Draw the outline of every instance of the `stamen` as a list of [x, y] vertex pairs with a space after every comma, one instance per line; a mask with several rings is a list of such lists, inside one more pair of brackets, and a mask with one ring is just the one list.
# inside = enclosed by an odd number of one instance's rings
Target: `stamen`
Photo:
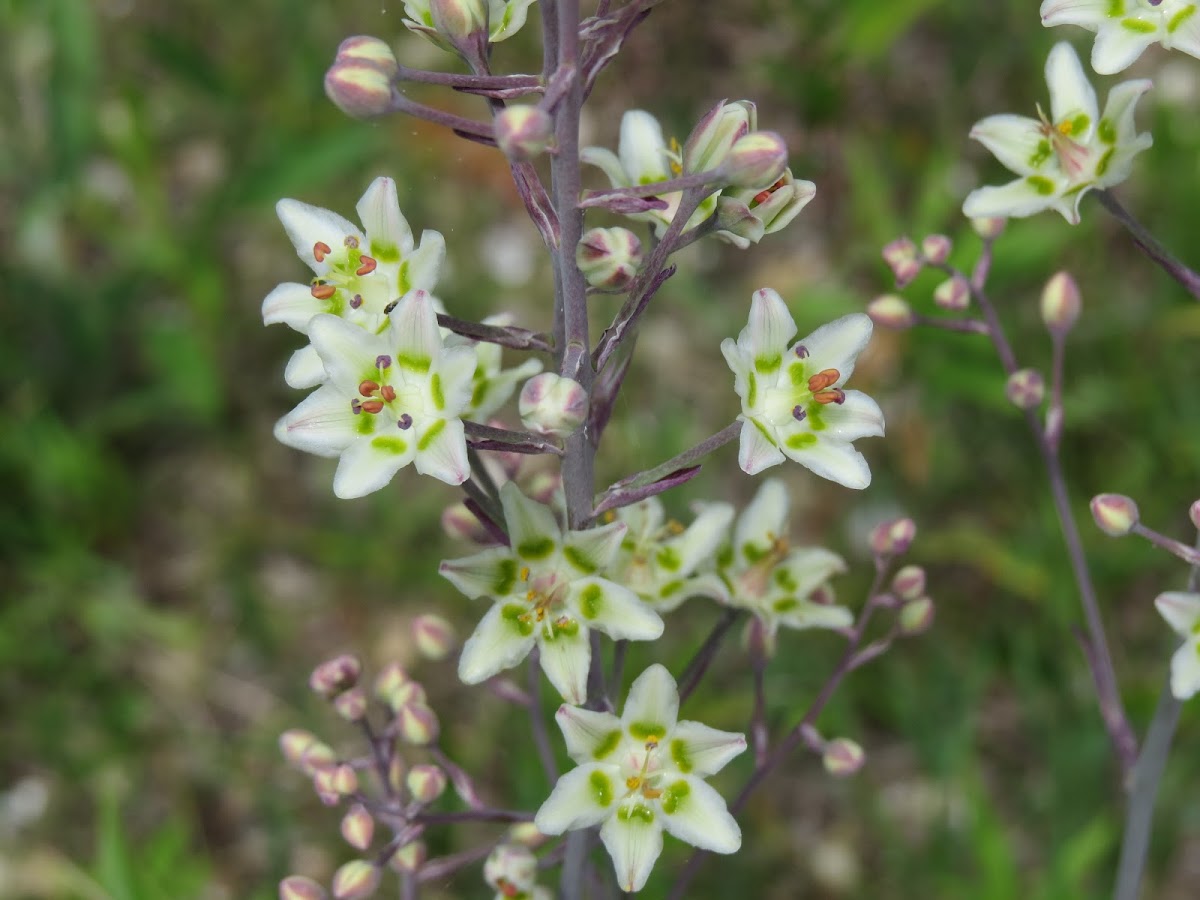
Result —
[[331, 247], [327, 244], [323, 242], [318, 242], [314, 244], [313, 253], [314, 259], [319, 263], [323, 262], [328, 254], [332, 252]]
[[343, 242], [345, 246], [352, 249], [357, 249], [360, 245], [358, 238], [353, 235], [348, 235]]
[[825, 404], [834, 403], [840, 405], [844, 403], [846, 398], [845, 392], [839, 388], [819, 391], [813, 395], [813, 400], [819, 404]]
[[365, 255], [361, 259], [361, 266], [356, 270], [355, 274], [359, 276], [364, 276], [369, 274], [376, 269], [377, 263], [374, 258]]
[[363, 380], [358, 387], [358, 392], [365, 397], [370, 397], [379, 391], [380, 386], [377, 382], [370, 380]]
[[362, 406], [360, 401], [356, 398], [351, 400], [350, 404], [352, 412], [355, 416], [361, 414], [362, 410]]
[[329, 299], [335, 294], [337, 289], [335, 285], [321, 282], [314, 284], [311, 288], [311, 294], [314, 298], [322, 300]]
[[637, 789], [642, 784], [642, 779], [637, 774], [626, 779], [626, 786], [628, 790], [632, 791]]
[[355, 294], [348, 303], [352, 309], [359, 309], [363, 304], [363, 299], [361, 294]]
[[380, 393], [383, 400], [389, 403], [395, 400], [396, 396], [396, 392], [392, 386], [388, 385], [383, 385], [380, 389]]
[[664, 791], [660, 789], [644, 786], [642, 790], [643, 795], [648, 799], [657, 799], [663, 795]]
[[397, 418], [397, 426], [402, 430], [407, 430], [412, 427], [413, 421], [411, 415], [404, 413]]
[[377, 368], [382, 369], [388, 369], [392, 364], [392, 358], [388, 355], [382, 354], [377, 357], [375, 363]]
[[794, 349], [795, 355], [800, 359], [804, 359], [809, 357], [809, 352], [805, 346], [799, 343]]
[[822, 371], [810, 377], [808, 381], [808, 387], [811, 392], [816, 393], [824, 390], [832, 385], [841, 377], [840, 372], [836, 369], [830, 368]]
[[528, 566], [523, 566], [520, 571], [520, 579], [523, 581], [528, 581], [532, 572]]
[[383, 410], [384, 404], [381, 400], [373, 399], [363, 401], [362, 406], [363, 411], [372, 414], [378, 414]]
[[800, 405], [796, 405], [792, 411], [793, 418], [797, 421], [803, 421], [807, 416], [806, 410]]

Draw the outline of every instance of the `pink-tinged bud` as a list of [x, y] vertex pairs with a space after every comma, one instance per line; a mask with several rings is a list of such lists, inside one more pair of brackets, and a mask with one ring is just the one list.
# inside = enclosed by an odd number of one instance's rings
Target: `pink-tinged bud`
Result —
[[353, 793], [357, 790], [358, 784], [357, 776], [352, 766], [344, 763], [338, 765], [319, 769], [313, 776], [314, 787], [320, 795], [333, 794], [340, 796], [345, 796]]
[[314, 692], [329, 699], [343, 691], [355, 686], [361, 674], [361, 664], [356, 657], [349, 655], [342, 655], [325, 662], [316, 667], [310, 676], [309, 685]]
[[536, 848], [540, 846], [547, 840], [547, 836], [540, 832], [532, 822], [522, 822], [512, 826], [507, 834], [510, 841], [532, 848]]
[[579, 383], [550, 372], [543, 372], [527, 381], [520, 392], [518, 403], [519, 413], [523, 423], [529, 430], [545, 436], [564, 437], [578, 429], [586, 419], [589, 407], [588, 395]]
[[948, 236], [940, 234], [933, 234], [923, 239], [921, 246], [921, 253], [927, 263], [937, 265], [944, 263], [948, 258], [952, 249], [952, 241]]
[[368, 861], [356, 860], [345, 864], [336, 871], [332, 884], [332, 890], [335, 900], [362, 900], [374, 894], [381, 880], [381, 871]]
[[1066, 334], [1073, 328], [1081, 312], [1081, 297], [1077, 283], [1069, 273], [1062, 271], [1049, 278], [1041, 297], [1041, 312], [1044, 323], [1051, 333], [1060, 337]]
[[550, 504], [555, 496], [562, 488], [562, 478], [559, 472], [544, 471], [535, 473], [524, 482], [523, 487], [527, 497], [543, 504]]
[[280, 735], [279, 743], [282, 754], [287, 763], [295, 767], [300, 767], [305, 752], [312, 746], [319, 743], [318, 738], [309, 731], [298, 729], [289, 729]]
[[907, 552], [915, 538], [916, 528], [914, 521], [910, 518], [905, 517], [880, 523], [872, 530], [870, 538], [871, 549], [875, 555], [883, 557], [903, 554]]
[[432, 614], [423, 614], [414, 619], [412, 626], [412, 634], [419, 652], [428, 659], [435, 661], [443, 660], [453, 651], [457, 644], [456, 634], [450, 622], [439, 616]]
[[376, 677], [374, 684], [375, 697], [384, 702], [388, 702], [397, 689], [411, 680], [406, 671], [397, 663], [392, 662], [386, 665]]
[[529, 161], [544, 153], [552, 142], [554, 134], [554, 122], [546, 111], [535, 105], [513, 105], [502, 110], [495, 118], [495, 137], [498, 145], [508, 158], [515, 161]]
[[317, 883], [311, 879], [302, 876], [292, 875], [284, 879], [279, 886], [279, 900], [325, 900], [328, 896], [325, 890]]
[[865, 754], [861, 746], [854, 741], [844, 738], [838, 738], [828, 742], [823, 753], [823, 764], [828, 773], [836, 777], [847, 777], [856, 773], [862, 768], [865, 762]]
[[903, 288], [913, 281], [921, 271], [923, 263], [916, 246], [908, 237], [903, 237], [886, 244], [882, 251], [883, 258], [893, 273], [898, 288]]
[[494, 544], [495, 540], [479, 522], [478, 518], [468, 509], [464, 503], [458, 503], [446, 508], [441, 515], [441, 522], [444, 533], [449, 537], [483, 545]]
[[922, 596], [904, 605], [898, 615], [898, 622], [902, 634], [906, 636], [915, 636], [925, 632], [933, 625], [935, 610], [932, 600], [927, 596]]
[[1198, 499], [1190, 506], [1189, 513], [1192, 524], [1200, 531], [1200, 499]]
[[397, 792], [403, 790], [406, 771], [404, 759], [397, 754], [394, 754], [389, 762], [388, 771], [388, 784], [392, 791]]
[[771, 187], [787, 170], [788, 154], [786, 143], [777, 133], [766, 131], [758, 131], [744, 135], [733, 144], [721, 166], [722, 180], [733, 187], [755, 189]]
[[414, 681], [408, 681], [396, 688], [387, 700], [393, 711], [397, 711], [404, 706], [412, 704], [427, 704], [427, 692], [421, 683]]
[[326, 95], [343, 112], [355, 118], [370, 118], [389, 112], [392, 107], [392, 77], [373, 64], [352, 59], [337, 62], [326, 72], [324, 83]]
[[1117, 537], [1129, 534], [1139, 522], [1139, 511], [1137, 505], [1129, 496], [1107, 493], [1094, 496], [1090, 503], [1091, 512], [1097, 526], [1107, 535]]
[[1002, 217], [993, 217], [991, 218], [975, 218], [970, 220], [971, 224], [973, 228], [979, 236], [986, 240], [995, 240], [1002, 234], [1006, 227], [1007, 223], [1007, 219]]
[[438, 799], [444, 792], [447, 786], [447, 778], [445, 774], [438, 766], [429, 764], [420, 764], [412, 767], [408, 773], [406, 780], [406, 785], [413, 800], [422, 804], [429, 804]]
[[435, 742], [440, 732], [440, 726], [436, 715], [431, 708], [423, 704], [414, 703], [402, 707], [397, 713], [400, 737], [407, 743], [416, 746], [424, 746]]
[[970, 299], [970, 288], [965, 278], [956, 275], [944, 281], [935, 288], [933, 296], [934, 301], [937, 306], [948, 311], [962, 311], [968, 307]]
[[756, 129], [756, 105], [749, 101], [721, 101], [709, 111], [697, 124], [685, 142], [683, 150], [683, 171], [692, 174], [715, 170], [722, 166], [736, 142]]
[[313, 776], [319, 772], [332, 770], [337, 765], [337, 758], [332, 748], [325, 744], [318, 742], [307, 747], [301, 756], [300, 767], [306, 774]]
[[429, 0], [429, 10], [436, 31], [478, 71], [486, 66], [489, 40], [489, 5], [487, 0]]
[[628, 229], [616, 227], [612, 228], [594, 228], [585, 233], [576, 247], [576, 264], [592, 287], [617, 290], [624, 290], [632, 283], [643, 261], [642, 247], [639, 239]]
[[365, 716], [368, 700], [365, 690], [360, 685], [335, 697], [333, 703], [334, 710], [343, 719], [349, 722], [358, 722]]
[[356, 850], [363, 851], [368, 849], [373, 839], [375, 824], [374, 819], [362, 804], [355, 804], [348, 811], [341, 821], [340, 830], [343, 839]]
[[924, 593], [926, 586], [926, 572], [921, 566], [909, 565], [901, 568], [892, 579], [892, 591], [904, 601], [912, 601], [917, 599]]
[[393, 77], [399, 74], [398, 62], [390, 46], [384, 40], [371, 36], [353, 36], [341, 41], [336, 54], [336, 62], [354, 61], [374, 65], [385, 74]]
[[868, 304], [866, 311], [874, 323], [882, 327], [899, 330], [911, 327], [916, 322], [911, 306], [902, 298], [894, 294], [886, 294], [878, 297]]
[[500, 844], [492, 850], [484, 864], [483, 872], [484, 878], [488, 885], [507, 896], [518, 896], [529, 893], [535, 885], [537, 874], [537, 859], [527, 847], [517, 844]]
[[1041, 405], [1045, 397], [1045, 385], [1043, 376], [1036, 370], [1027, 368], [1017, 371], [1007, 379], [1005, 390], [1008, 400], [1020, 409], [1032, 409]]
[[390, 865], [393, 870], [402, 873], [409, 873], [416, 872], [426, 861], [428, 854], [426, 845], [421, 841], [414, 841], [397, 850], [390, 861]]

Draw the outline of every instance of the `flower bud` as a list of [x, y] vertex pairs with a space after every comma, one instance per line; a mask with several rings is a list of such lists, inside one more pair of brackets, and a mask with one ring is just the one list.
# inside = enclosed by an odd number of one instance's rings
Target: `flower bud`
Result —
[[893, 294], [887, 294], [878, 297], [869, 303], [866, 310], [872, 321], [882, 327], [900, 330], [909, 328], [914, 324], [915, 318], [910, 305], [900, 296]]
[[932, 625], [934, 618], [934, 606], [932, 600], [927, 596], [922, 596], [904, 605], [898, 615], [898, 622], [902, 633], [906, 636], [915, 636], [928, 630]]
[[361, 900], [374, 894], [381, 880], [381, 871], [368, 861], [356, 860], [345, 864], [336, 871], [332, 884], [332, 889], [335, 900]]
[[482, 32], [486, 42], [489, 23], [489, 10], [487, 0], [429, 0], [429, 10], [434, 25], [438, 32], [458, 47], [459, 42], [471, 39]]
[[1005, 389], [1006, 395], [1010, 402], [1021, 409], [1032, 409], [1038, 407], [1045, 399], [1045, 385], [1043, 377], [1037, 370], [1027, 368], [1018, 371], [1008, 378]]
[[387, 703], [399, 688], [411, 680], [406, 671], [397, 663], [393, 662], [386, 665], [376, 677], [374, 684], [375, 696], [380, 700]]
[[406, 742], [415, 746], [424, 746], [436, 741], [440, 731], [440, 726], [436, 715], [430, 707], [421, 703], [413, 703], [404, 706], [397, 711], [400, 737]]
[[683, 171], [692, 174], [718, 169], [725, 161], [735, 142], [756, 129], [756, 105], [749, 101], [742, 100], [732, 102], [722, 101], [712, 108], [697, 124], [685, 142], [683, 150]]
[[886, 556], [901, 555], [907, 552], [916, 535], [916, 526], [912, 519], [905, 517], [880, 523], [871, 531], [870, 544], [873, 554], [882, 557]]
[[1052, 276], [1045, 286], [1041, 298], [1041, 313], [1044, 322], [1052, 334], [1061, 337], [1072, 329], [1081, 312], [1081, 300], [1078, 285], [1069, 273], [1062, 271]]
[[332, 770], [336, 766], [337, 758], [332, 748], [322, 742], [316, 742], [305, 749], [300, 758], [300, 767], [308, 776], [314, 776], [319, 772]]
[[406, 780], [406, 785], [413, 800], [419, 803], [428, 804], [438, 799], [444, 792], [447, 786], [447, 778], [444, 772], [438, 766], [430, 764], [418, 764], [409, 771]]
[[321, 664], [314, 669], [309, 680], [309, 686], [316, 693], [328, 699], [347, 689], [354, 687], [361, 674], [361, 664], [357, 658], [351, 655], [342, 655]]
[[344, 763], [338, 765], [322, 768], [316, 771], [313, 777], [314, 786], [318, 793], [323, 795], [332, 794], [340, 796], [345, 796], [354, 793], [358, 787], [358, 779], [353, 767]]
[[326, 73], [324, 83], [326, 95], [342, 111], [355, 118], [370, 118], [390, 111], [392, 104], [392, 77], [372, 63], [349, 59], [336, 62]]
[[846, 777], [857, 773], [865, 763], [865, 754], [861, 746], [854, 741], [844, 738], [838, 738], [828, 742], [823, 753], [823, 763], [827, 772], [836, 777]]
[[451, 538], [468, 541], [479, 544], [494, 544], [495, 540], [480, 523], [477, 517], [466, 507], [465, 503], [457, 503], [444, 509], [440, 519], [444, 533]]
[[894, 576], [891, 583], [893, 592], [904, 601], [912, 601], [917, 599], [924, 593], [926, 585], [926, 573], [922, 567], [914, 565], [908, 565], [901, 568]]
[[933, 296], [934, 301], [937, 306], [948, 311], [961, 311], [968, 307], [970, 299], [970, 290], [969, 285], [965, 278], [956, 275], [944, 281], [935, 288]]
[[1200, 499], [1198, 499], [1190, 506], [1189, 513], [1192, 524], [1200, 531]]
[[424, 614], [417, 617], [412, 624], [412, 634], [419, 652], [428, 659], [435, 661], [441, 660], [448, 656], [456, 646], [457, 640], [453, 627], [445, 618], [432, 614]]
[[406, 873], [416, 872], [424, 863], [428, 855], [426, 845], [421, 841], [414, 841], [398, 849], [393, 856], [390, 862], [391, 867], [397, 872]]
[[921, 253], [927, 263], [937, 265], [944, 263], [948, 258], [952, 249], [951, 239], [945, 235], [933, 234], [923, 239], [921, 246]]
[[355, 804], [347, 812], [340, 823], [340, 831], [343, 838], [349, 845], [360, 851], [366, 851], [371, 844], [373, 838], [375, 823], [373, 818], [363, 804]]
[[427, 692], [421, 683], [414, 681], [408, 681], [396, 688], [387, 700], [394, 712], [405, 706], [414, 703], [421, 704], [427, 704]]
[[292, 875], [285, 878], [279, 885], [279, 900], [326, 900], [328, 895], [324, 889], [313, 880], [302, 876]]
[[732, 187], [747, 188], [766, 188], [774, 184], [784, 173], [787, 167], [788, 153], [786, 144], [777, 133], [766, 131], [757, 131], [745, 135], [737, 140], [730, 149], [721, 167], [723, 180]]
[[490, 887], [508, 896], [516, 896], [528, 893], [534, 886], [537, 875], [537, 859], [527, 847], [516, 844], [500, 844], [494, 848], [485, 861], [483, 869], [484, 879]]
[[532, 848], [540, 847], [548, 838], [531, 822], [515, 823], [509, 830], [508, 837], [512, 842]]
[[361, 687], [356, 687], [337, 696], [333, 701], [333, 706], [337, 714], [343, 719], [350, 722], [360, 721], [365, 715], [368, 701], [365, 690]]
[[371, 36], [353, 36], [343, 40], [339, 46], [336, 55], [336, 62], [354, 61], [373, 65], [386, 75], [393, 77], [399, 74], [399, 67], [395, 56], [390, 46], [384, 40]]
[[1139, 522], [1139, 511], [1137, 505], [1129, 496], [1107, 493], [1094, 496], [1090, 503], [1091, 511], [1096, 524], [1105, 534], [1115, 537], [1128, 535]]
[[625, 289], [632, 283], [643, 260], [641, 241], [628, 229], [615, 227], [611, 228], [594, 228], [585, 233], [576, 247], [576, 264], [589, 284], [594, 287], [621, 290]]
[[903, 288], [916, 278], [923, 266], [922, 260], [919, 256], [917, 248], [911, 239], [902, 237], [894, 240], [885, 245], [882, 251], [883, 258], [893, 273], [898, 288]]
[[494, 121], [496, 143], [511, 161], [530, 161], [545, 152], [554, 138], [554, 125], [551, 116], [539, 106], [525, 104], [509, 106], [498, 113]]
[[970, 220], [973, 228], [979, 236], [986, 240], [994, 240], [1002, 234], [1007, 224], [1007, 219], [1002, 217], [992, 217], [990, 218], [975, 218]]
[[586, 420], [589, 404], [587, 393], [581, 385], [570, 379], [545, 371], [527, 381], [520, 392], [518, 404], [520, 417], [526, 428], [541, 435], [564, 437], [572, 433]]
[[279, 741], [281, 751], [285, 761], [294, 767], [301, 767], [304, 753], [312, 746], [319, 743], [318, 738], [310, 732], [302, 729], [289, 729], [281, 734]]

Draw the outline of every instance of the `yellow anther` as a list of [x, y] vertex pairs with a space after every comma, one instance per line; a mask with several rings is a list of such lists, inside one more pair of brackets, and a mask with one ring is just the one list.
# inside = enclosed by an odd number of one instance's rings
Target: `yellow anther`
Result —
[[632, 791], [637, 789], [641, 785], [642, 781], [641, 776], [630, 776], [626, 781], [626, 786], [628, 790]]
[[1071, 120], [1064, 120], [1056, 126], [1058, 132], [1064, 136], [1068, 136], [1072, 133], [1073, 127]]
[[652, 737], [646, 741], [645, 747], [647, 751], [652, 751], [657, 749], [659, 741], [658, 737]]
[[531, 572], [530, 567], [526, 566], [522, 567], [519, 574], [522, 581], [528, 581], [530, 577]]
[[642, 794], [648, 799], [656, 799], [662, 796], [663, 790], [650, 787], [647, 785], [642, 788]]
[[685, 529], [683, 525], [679, 521], [672, 519], [667, 524], [666, 528], [671, 534], [676, 535], [683, 533]]
[[676, 138], [673, 136], [670, 141], [669, 147], [669, 151], [672, 157], [670, 164], [670, 168], [673, 175], [678, 177], [682, 174], [683, 170], [682, 164], [674, 160], [682, 155], [682, 147]]
[[614, 510], [608, 510], [602, 515], [603, 521], [607, 524], [613, 522], [616, 518]]

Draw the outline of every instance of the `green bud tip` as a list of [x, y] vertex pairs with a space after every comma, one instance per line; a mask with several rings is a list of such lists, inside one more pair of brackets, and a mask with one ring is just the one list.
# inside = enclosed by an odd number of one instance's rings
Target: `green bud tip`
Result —
[[1127, 535], [1132, 531], [1139, 521], [1139, 511], [1137, 505], [1129, 496], [1107, 493], [1094, 496], [1090, 503], [1090, 508], [1096, 524], [1105, 534], [1115, 537]]

